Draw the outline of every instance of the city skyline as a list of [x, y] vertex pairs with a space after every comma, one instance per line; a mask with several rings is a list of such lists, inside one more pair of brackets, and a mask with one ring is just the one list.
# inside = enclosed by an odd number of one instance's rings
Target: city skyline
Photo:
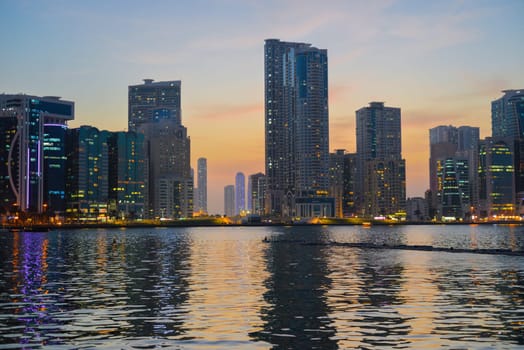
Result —
[[[491, 135], [491, 102], [502, 96], [502, 90], [521, 88], [524, 76], [521, 64], [524, 49], [517, 45], [524, 26], [518, 15], [524, 12], [524, 3], [515, 0], [498, 3], [479, 1], [425, 3], [406, 1], [378, 1], [368, 4], [353, 2], [331, 2], [327, 5], [308, 2], [303, 7], [292, 1], [259, 4], [230, 1], [196, 2], [189, 4], [158, 2], [146, 9], [138, 3], [116, 1], [66, 4], [56, 1], [38, 3], [5, 1], [0, 4], [0, 27], [7, 36], [7, 49], [0, 60], [0, 93], [22, 93], [41, 96], [56, 95], [75, 102], [75, 121], [70, 123], [71, 128], [85, 125], [115, 131], [127, 129], [127, 87], [148, 78], [158, 80], [181, 80], [184, 86], [182, 101], [182, 117], [191, 139], [191, 165], [196, 169], [196, 160], [202, 156], [208, 159], [209, 213], [220, 213], [223, 206], [223, 189], [239, 170], [249, 175], [264, 171], [264, 140], [263, 51], [264, 39], [277, 38], [288, 41], [311, 42], [330, 51], [329, 91], [330, 129], [330, 153], [339, 148], [355, 152], [355, 111], [373, 100], [402, 108], [402, 148], [407, 167], [407, 193], [409, 197], [422, 195], [428, 187], [429, 129], [441, 125], [468, 125], [480, 128], [481, 138]], [[271, 11], [272, 21], [264, 21]], [[280, 9], [274, 14], [274, 5]]]

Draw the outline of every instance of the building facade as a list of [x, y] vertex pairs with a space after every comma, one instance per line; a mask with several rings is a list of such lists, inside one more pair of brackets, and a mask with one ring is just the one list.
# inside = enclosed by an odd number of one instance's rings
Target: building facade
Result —
[[134, 85], [128, 87], [128, 126], [130, 131], [136, 131], [141, 124], [155, 122], [162, 120], [170, 120], [178, 124], [182, 124], [181, 111], [181, 81], [166, 81], [156, 82], [152, 79], [144, 79], [144, 84]]
[[108, 141], [109, 153], [109, 216], [127, 220], [134, 220], [144, 218], [147, 212], [145, 205], [145, 198], [147, 198], [146, 185], [146, 159], [143, 146], [144, 142], [144, 136], [135, 132], [114, 132], [110, 134]]
[[136, 131], [144, 136], [144, 153], [147, 160], [146, 199], [147, 217], [165, 220], [192, 217], [194, 208], [193, 180], [190, 164], [190, 140], [186, 128], [182, 125], [181, 104], [181, 81], [167, 81], [155, 82], [151, 79], [145, 79], [144, 84], [128, 86], [128, 123], [130, 131]]
[[430, 217], [440, 220], [444, 217], [448, 220], [455, 219], [468, 219], [475, 214], [479, 207], [478, 190], [478, 162], [479, 128], [467, 126], [455, 127], [451, 126], [439, 126], [429, 130], [430, 152], [429, 172], [430, 180], [430, 190], [433, 194], [430, 206]]
[[0, 94], [0, 189], [1, 201], [0, 205], [6, 211], [18, 211], [30, 213], [37, 213], [50, 212], [62, 213], [65, 205], [65, 131], [67, 127], [67, 122], [74, 119], [74, 103], [52, 96], [42, 97], [19, 94], [15, 95]]
[[457, 158], [449, 158], [437, 161], [437, 176], [439, 185], [439, 189], [437, 193], [437, 217], [442, 220], [453, 220], [470, 219], [472, 214], [470, 192], [470, 186], [469, 163], [468, 159]]
[[427, 202], [425, 198], [419, 197], [414, 197], [412, 198], [408, 198], [406, 202], [406, 217], [407, 221], [412, 222], [421, 222], [426, 221], [428, 216], [427, 211], [428, 210], [427, 206]]
[[329, 183], [330, 181], [329, 191], [335, 202], [335, 215], [333, 216], [340, 218], [344, 217], [343, 211], [344, 195], [344, 186], [345, 154], [346, 156], [345, 150], [340, 149], [330, 154]]
[[295, 216], [317, 216], [327, 213], [329, 217], [334, 215], [333, 199], [329, 198], [329, 124], [328, 101], [328, 69], [327, 50], [316, 48], [307, 43], [284, 42], [277, 39], [267, 39], [265, 44], [265, 151], [267, 188], [266, 197], [266, 213], [273, 216], [287, 218]]
[[110, 131], [101, 131], [91, 126], [82, 126], [78, 128], [68, 130], [66, 146], [68, 151], [67, 158], [67, 173], [66, 188], [67, 200], [66, 217], [71, 221], [85, 222], [90, 221], [106, 221], [109, 215], [108, 205], [109, 201], [109, 141]]
[[491, 102], [492, 110], [492, 137], [496, 137], [509, 138], [513, 140], [514, 146], [515, 190], [521, 197], [524, 193], [524, 89], [518, 90], [503, 90], [504, 96]]
[[184, 126], [171, 120], [158, 120], [160, 121], [140, 125], [137, 132], [144, 135], [145, 152], [148, 156], [147, 180], [148, 184], [148, 217], [168, 220], [193, 217], [193, 179], [191, 175], [190, 158], [190, 139]]
[[195, 210], [201, 214], [207, 214], [207, 158], [199, 158], [197, 161], [197, 176], [196, 205]]
[[479, 183], [480, 217], [495, 220], [516, 215], [516, 194], [514, 176], [515, 176], [514, 165], [514, 143], [512, 138], [486, 138], [480, 142], [479, 153]]
[[245, 176], [242, 172], [238, 172], [235, 177], [235, 215], [239, 215], [244, 214], [247, 209], [246, 205], [245, 182]]
[[355, 188], [358, 175], [357, 159], [355, 153], [346, 153], [345, 150], [336, 150], [335, 152], [330, 154], [330, 195], [335, 199], [335, 217], [344, 218], [357, 216], [356, 205], [356, 197]]
[[358, 215], [358, 206], [357, 208], [358, 199], [356, 189], [358, 177], [358, 159], [356, 153], [346, 153], [344, 156], [344, 165], [343, 186], [343, 190], [342, 207], [343, 217], [353, 217]]
[[49, 216], [54, 216], [63, 217], [66, 209], [66, 182], [67, 160], [66, 139], [68, 127], [65, 123], [55, 120], [44, 124], [44, 140], [43, 144], [44, 162], [44, 212]]
[[263, 173], [257, 173], [249, 176], [248, 185], [248, 203], [248, 207], [249, 211], [253, 214], [260, 215], [264, 215], [265, 194], [266, 178]]
[[387, 107], [381, 102], [371, 102], [368, 107], [364, 107], [356, 111], [356, 124], [358, 175], [356, 190], [360, 215], [367, 217], [382, 217], [403, 215], [406, 209], [405, 161], [401, 154], [401, 108]]
[[224, 187], [224, 212], [225, 216], [230, 217], [236, 216], [235, 215], [235, 186], [233, 185], [229, 185]]
[[499, 137], [517, 139], [524, 138], [524, 89], [520, 90], [503, 90], [504, 95], [499, 99], [492, 101], [491, 105], [492, 117], [492, 137]]

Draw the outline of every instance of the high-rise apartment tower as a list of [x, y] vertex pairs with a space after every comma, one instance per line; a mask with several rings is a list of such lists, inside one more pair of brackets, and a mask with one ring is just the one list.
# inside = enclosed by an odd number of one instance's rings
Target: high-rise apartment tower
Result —
[[267, 191], [266, 192], [266, 214], [283, 217], [302, 216], [332, 216], [334, 212], [334, 201], [329, 196], [329, 124], [328, 101], [328, 67], [327, 50], [316, 48], [307, 43], [284, 42], [277, 39], [267, 39], [265, 43], [265, 150]]
[[129, 113], [128, 118], [130, 131], [135, 131], [144, 135], [145, 154], [148, 161], [147, 172], [148, 176], [146, 193], [148, 193], [147, 206], [148, 216], [153, 218], [170, 219], [190, 217], [193, 215], [193, 179], [191, 175], [190, 158], [190, 139], [187, 133], [187, 129], [182, 125], [181, 106], [181, 81], [169, 81], [155, 82], [151, 79], [145, 79], [144, 84], [129, 86]]
[[357, 189], [359, 206], [362, 214], [368, 217], [376, 217], [394, 215], [405, 212], [406, 191], [405, 176], [405, 162], [401, 154], [401, 108], [387, 107], [381, 102], [371, 102], [368, 107], [364, 107], [356, 111], [357, 159], [359, 172]]
[[197, 196], [196, 205], [196, 211], [203, 213], [207, 213], [207, 158], [199, 158], [197, 162], [197, 189], [196, 198]]
[[156, 82], [152, 79], [144, 79], [144, 84], [128, 86], [128, 125], [130, 131], [136, 131], [138, 126], [145, 123], [154, 122], [161, 120], [171, 120], [178, 124], [181, 124], [181, 81], [166, 81]]

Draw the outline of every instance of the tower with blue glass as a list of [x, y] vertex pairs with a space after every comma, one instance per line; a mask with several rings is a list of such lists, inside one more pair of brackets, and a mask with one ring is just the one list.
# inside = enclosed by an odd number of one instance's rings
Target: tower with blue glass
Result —
[[492, 137], [496, 138], [508, 138], [512, 140], [514, 150], [515, 190], [518, 194], [518, 198], [524, 196], [524, 88], [517, 90], [503, 90], [504, 95], [491, 103], [492, 121]]
[[97, 221], [100, 219], [104, 220], [108, 217], [109, 189], [109, 180], [110, 176], [109, 167], [109, 138], [111, 134], [109, 131], [101, 131], [94, 127], [90, 126], [80, 126], [82, 127], [68, 130], [66, 145], [68, 151], [67, 164], [67, 179], [66, 183], [67, 201], [66, 216], [73, 221]]
[[15, 95], [1, 94], [0, 99], [0, 153], [1, 163], [0, 188], [3, 208], [31, 213], [62, 213], [65, 208], [65, 161], [66, 157], [65, 144], [65, 135], [67, 127], [67, 122], [74, 119], [74, 103], [52, 96], [41, 97], [19, 94]]
[[108, 140], [109, 154], [109, 210], [110, 216], [131, 220], [144, 218], [145, 213], [146, 183], [145, 175], [146, 177], [145, 167], [147, 163], [144, 153], [144, 135], [142, 134], [130, 131], [131, 132], [115, 132], [111, 133]]
[[493, 220], [500, 220], [515, 215], [516, 205], [515, 177], [514, 160], [514, 141], [511, 137], [507, 138], [502, 138], [488, 137], [480, 141], [479, 152], [479, 182], [480, 216]]

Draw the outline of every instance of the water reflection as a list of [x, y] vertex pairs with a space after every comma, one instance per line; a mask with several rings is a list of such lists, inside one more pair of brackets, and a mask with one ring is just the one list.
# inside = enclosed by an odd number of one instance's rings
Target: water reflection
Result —
[[186, 326], [190, 329], [189, 333], [193, 339], [214, 348], [251, 348], [258, 346], [266, 348], [266, 343], [252, 344], [248, 334], [262, 328], [262, 323], [258, 315], [259, 307], [266, 305], [262, 296], [266, 289], [264, 282], [268, 275], [264, 261], [263, 252], [260, 248], [261, 239], [254, 239], [249, 232], [245, 234], [242, 228], [220, 228], [205, 231], [190, 248], [190, 255], [189, 262], [191, 267], [190, 288], [190, 295], [186, 307], [189, 312], [185, 317]]
[[[17, 321], [17, 333], [7, 335], [16, 336], [18, 332], [25, 334], [32, 334], [37, 337], [44, 337], [39, 326], [52, 321], [48, 315], [47, 310], [55, 306], [46, 288], [48, 264], [47, 260], [49, 240], [37, 234], [29, 234], [13, 233], [12, 255], [3, 249], [0, 258], [3, 262], [9, 259], [12, 263], [12, 270], [5, 273], [6, 278], [2, 286], [2, 291], [11, 290], [11, 297], [4, 307], [11, 310], [13, 316]], [[30, 338], [20, 338], [20, 344], [28, 344]], [[0, 300], [3, 304], [4, 292], [2, 292]]]
[[402, 307], [407, 300], [401, 295], [405, 288], [404, 267], [400, 256], [406, 252], [396, 251], [387, 252], [376, 250], [368, 250], [340, 247], [333, 247], [330, 256], [329, 265], [331, 270], [332, 288], [329, 292], [329, 305], [333, 305], [332, 316], [338, 331], [337, 338], [342, 348], [405, 347], [409, 342], [405, 336], [412, 330], [408, 321], [412, 318], [402, 313]]
[[[473, 340], [494, 345], [502, 340], [524, 344], [523, 328], [524, 320], [524, 289], [522, 271], [518, 272], [511, 269], [504, 270], [504, 264], [510, 261], [504, 257], [492, 256], [472, 259], [468, 263], [469, 268], [463, 268], [459, 270], [440, 267], [433, 269], [436, 274], [434, 284], [438, 286], [439, 292], [436, 302], [439, 306], [435, 311], [434, 333], [444, 340], [467, 342]], [[487, 266], [496, 266], [496, 269], [485, 268]]]
[[384, 261], [377, 251], [367, 250], [359, 252], [361, 262], [356, 272], [358, 276], [363, 282], [360, 292], [359, 301], [363, 306], [356, 314], [357, 318], [355, 322], [360, 325], [360, 332], [363, 336], [362, 343], [374, 346], [394, 346], [405, 345], [406, 341], [404, 337], [409, 332], [410, 328], [406, 323], [406, 319], [398, 312], [396, 306], [402, 304], [406, 301], [400, 296], [400, 292], [404, 288], [402, 279], [404, 268], [397, 258], [400, 252], [392, 251], [390, 259]]
[[[101, 340], [145, 334], [165, 336], [185, 334], [183, 314], [188, 312], [179, 307], [188, 299], [186, 278], [190, 271], [187, 266], [189, 250], [186, 241], [179, 235], [145, 234], [128, 239], [125, 231], [109, 232], [102, 230], [95, 232], [53, 234], [53, 243], [49, 243], [48, 235], [43, 233], [17, 233], [12, 236], [12, 256], [8, 250], [2, 250], [2, 261], [12, 261], [12, 271], [1, 271], [11, 277], [2, 287], [1, 300], [2, 310], [16, 309], [9, 313], [1, 315], [6, 325], [0, 329], [3, 339], [22, 344], [56, 345], [72, 341], [92, 342], [96, 346]], [[51, 259], [47, 258], [49, 245], [52, 245]]]
[[[337, 342], [334, 338], [336, 331], [329, 316], [330, 310], [326, 302], [326, 293], [331, 287], [331, 280], [328, 276], [329, 272], [327, 262], [329, 248], [322, 246], [303, 246], [299, 248], [293, 243], [285, 241], [294, 241], [296, 233], [291, 233], [284, 228], [276, 241], [270, 241], [265, 251], [265, 258], [268, 270], [270, 274], [264, 282], [267, 288], [264, 298], [268, 305], [261, 308], [261, 317], [264, 322], [263, 331], [250, 333], [254, 339], [263, 340], [276, 346], [284, 348], [316, 349], [334, 349], [338, 347]], [[300, 230], [301, 237], [307, 239], [322, 239], [322, 228], [314, 227], [305, 227]]]
[[12, 233], [0, 235], [0, 348], [95, 348], [118, 349], [157, 348], [193, 349], [212, 348], [320, 348], [324, 349], [349, 348], [508, 348], [524, 345], [524, 257], [512, 256], [360, 248], [334, 245], [305, 245], [300, 242], [366, 242], [376, 244], [416, 244], [470, 248], [504, 248], [523, 250], [524, 232], [521, 227], [502, 226], [322, 227], [309, 227], [193, 228], [168, 229], [86, 230], [40, 233]]

